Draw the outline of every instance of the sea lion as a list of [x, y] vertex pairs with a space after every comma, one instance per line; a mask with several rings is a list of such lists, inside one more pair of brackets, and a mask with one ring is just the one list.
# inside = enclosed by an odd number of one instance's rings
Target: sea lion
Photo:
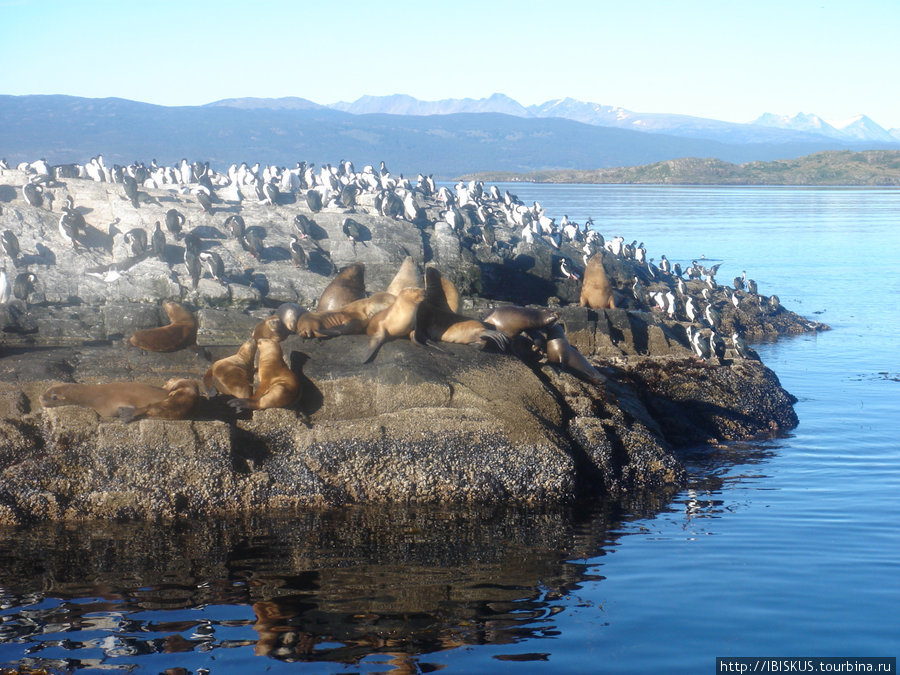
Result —
[[545, 347], [549, 362], [559, 364], [565, 369], [595, 385], [603, 385], [606, 381], [606, 377], [596, 370], [578, 350], [568, 342], [563, 325], [555, 324], [548, 327], [546, 331], [547, 338]]
[[367, 327], [367, 334], [371, 336], [364, 363], [370, 362], [384, 343], [393, 338], [409, 336], [415, 329], [417, 308], [426, 295], [424, 289], [412, 287], [400, 290], [394, 302], [387, 308], [376, 314], [371, 318]]
[[306, 312], [298, 303], [287, 302], [282, 304], [275, 310], [282, 323], [289, 332], [295, 332], [297, 321], [301, 315]]
[[371, 317], [390, 306], [395, 300], [394, 296], [386, 292], [379, 292], [368, 298], [364, 298], [351, 302], [339, 310], [320, 312], [310, 312], [302, 314], [296, 321], [295, 332], [302, 337], [309, 338], [323, 338], [349, 334], [357, 334], [365, 332], [368, 323]]
[[252, 335], [252, 339], [272, 339], [278, 341], [285, 339], [288, 335], [289, 331], [280, 319], [279, 315], [275, 314], [258, 323], [254, 328]]
[[257, 349], [256, 339], [251, 338], [243, 343], [236, 354], [226, 357], [215, 362], [208, 370], [202, 380], [208, 394], [213, 391], [239, 398], [251, 398], [254, 372], [254, 361]]
[[298, 378], [285, 363], [280, 342], [268, 339], [257, 340], [258, 356], [258, 369], [259, 383], [253, 396], [248, 398], [235, 398], [227, 403], [238, 410], [250, 409], [255, 410], [277, 407], [287, 407], [295, 403], [299, 399], [301, 392], [301, 386]]
[[494, 342], [500, 350], [505, 351], [509, 343], [509, 338], [489, 325], [449, 310], [440, 272], [435, 267], [427, 267], [426, 271], [425, 292], [423, 300], [419, 303], [416, 313], [416, 324], [412, 339], [419, 344], [426, 344], [430, 341], [438, 341], [476, 345], [483, 349], [488, 341]]
[[200, 396], [200, 384], [196, 379], [172, 378], [163, 386], [168, 395], [163, 399], [142, 407], [124, 406], [119, 409], [118, 414], [123, 421], [128, 422], [141, 417], [178, 420], [186, 418], [195, 408]]
[[421, 287], [421, 278], [418, 272], [416, 265], [412, 256], [407, 256], [404, 260], [394, 277], [385, 291], [397, 297], [404, 288], [417, 287]]
[[343, 268], [324, 290], [315, 311], [320, 312], [339, 310], [349, 303], [359, 299], [365, 298], [364, 267], [363, 263], [355, 262]]
[[110, 382], [97, 384], [60, 384], [52, 386], [41, 394], [40, 401], [44, 408], [71, 405], [90, 407], [103, 417], [112, 417], [117, 415], [121, 407], [141, 408], [162, 401], [168, 396], [169, 392], [164, 388], [137, 382]]
[[611, 309], [616, 307], [610, 283], [603, 265], [603, 252], [598, 252], [588, 260], [584, 274], [580, 297], [579, 306], [586, 306], [593, 309]]
[[197, 328], [197, 322], [195, 318], [190, 312], [177, 302], [167, 300], [162, 303], [164, 309], [171, 322], [169, 325], [150, 329], [138, 330], [129, 338], [129, 344], [147, 351], [160, 352], [173, 352], [196, 344]]
[[523, 331], [527, 330], [544, 328], [553, 324], [559, 320], [559, 314], [548, 308], [526, 307], [511, 305], [496, 308], [484, 318], [484, 322], [493, 326], [511, 339]]

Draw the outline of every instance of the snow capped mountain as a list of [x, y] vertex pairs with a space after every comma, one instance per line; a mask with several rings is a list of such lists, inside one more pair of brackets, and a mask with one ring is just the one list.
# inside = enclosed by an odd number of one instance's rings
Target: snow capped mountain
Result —
[[207, 105], [257, 109], [296, 110], [326, 108], [357, 115], [379, 114], [423, 116], [469, 113], [498, 113], [524, 118], [562, 118], [596, 126], [609, 127], [730, 143], [788, 143], [792, 142], [821, 143], [824, 137], [845, 144], [875, 143], [894, 144], [900, 142], [900, 129], [886, 130], [865, 115], [860, 115], [848, 120], [830, 123], [815, 114], [800, 113], [789, 115], [764, 114], [752, 122], [743, 124], [679, 114], [633, 112], [622, 107], [582, 101], [569, 97], [547, 101], [541, 104], [526, 106], [503, 94], [495, 93], [489, 97], [477, 99], [470, 98], [423, 101], [408, 95], [398, 94], [387, 96], [363, 96], [352, 102], [339, 102], [323, 106], [301, 98], [259, 99], [250, 98], [221, 100]]
[[777, 115], [770, 113], [766, 113], [752, 123], [758, 125], [810, 132], [849, 142], [872, 141], [892, 143], [897, 142], [898, 137], [889, 132], [865, 115], [859, 115], [848, 120], [829, 123], [815, 114], [797, 113], [793, 115]]
[[328, 107], [354, 114], [369, 114], [376, 113], [406, 115], [433, 115], [463, 113], [483, 113], [487, 112], [507, 114], [519, 117], [532, 117], [527, 109], [516, 101], [502, 94], [496, 93], [488, 98], [476, 99], [469, 98], [459, 99], [444, 99], [436, 101], [422, 101], [407, 95], [397, 94], [389, 96], [364, 96], [353, 102], [340, 102], [332, 104]]
[[832, 122], [832, 126], [842, 133], [846, 137], [858, 140], [876, 140], [886, 142], [895, 142], [896, 138], [889, 132], [865, 115], [859, 115], [848, 120], [837, 122]]

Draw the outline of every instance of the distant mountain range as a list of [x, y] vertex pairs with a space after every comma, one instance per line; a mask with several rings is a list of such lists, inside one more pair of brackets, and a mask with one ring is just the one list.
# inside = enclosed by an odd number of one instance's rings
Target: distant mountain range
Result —
[[498, 93], [483, 99], [447, 99], [436, 101], [422, 101], [406, 95], [378, 96], [364, 96], [352, 103], [338, 102], [326, 107], [356, 114], [427, 115], [492, 112], [530, 118], [558, 117], [593, 125], [714, 140], [730, 143], [760, 143], [810, 140], [810, 136], [823, 136], [852, 143], [859, 142], [900, 143], [900, 129], [886, 130], [865, 115], [860, 115], [844, 122], [829, 124], [817, 116], [800, 113], [792, 116], [780, 116], [767, 113], [750, 123], [742, 124], [684, 115], [657, 113], [638, 113], [619, 107], [581, 101], [571, 98], [557, 99], [527, 107], [504, 95]]
[[618, 108], [564, 99], [526, 108], [500, 93], [485, 99], [453, 99], [426, 103], [407, 96], [364, 97], [355, 102], [324, 106], [299, 97], [272, 99], [246, 98], [227, 99], [203, 106], [167, 107], [115, 98], [95, 99], [66, 96], [0, 96], [0, 155], [12, 163], [44, 157], [52, 163], [83, 162], [101, 152], [108, 163], [156, 160], [170, 164], [184, 157], [204, 160], [219, 168], [242, 161], [293, 166], [298, 160], [323, 164], [349, 159], [360, 165], [384, 160], [393, 173], [432, 173], [440, 179], [485, 170], [520, 172], [556, 169], [589, 169], [641, 165], [684, 157], [714, 158], [733, 163], [791, 158], [826, 150], [898, 149], [897, 140], [882, 128], [881, 140], [860, 139], [859, 132], [872, 121], [865, 118], [843, 127], [819, 125], [818, 130], [783, 128], [800, 125], [805, 120], [770, 116], [758, 124], [736, 124], [681, 115], [639, 114]]

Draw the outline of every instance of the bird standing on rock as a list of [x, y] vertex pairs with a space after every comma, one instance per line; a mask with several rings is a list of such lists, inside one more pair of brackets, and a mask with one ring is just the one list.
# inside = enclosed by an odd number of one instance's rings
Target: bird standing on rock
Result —
[[245, 222], [242, 216], [238, 214], [228, 215], [224, 223], [224, 224], [234, 238], [239, 239], [242, 237], [246, 229]]
[[43, 203], [43, 187], [30, 181], [22, 185], [22, 190], [23, 196], [26, 202], [33, 207], [40, 208]]
[[14, 266], [21, 251], [19, 242], [14, 232], [10, 230], [4, 230], [0, 235], [0, 248], [5, 254], [11, 258]]
[[155, 221], [155, 229], [151, 236], [150, 248], [154, 256], [165, 262], [167, 245], [165, 234], [161, 228], [160, 221]]
[[248, 229], [240, 240], [242, 246], [251, 256], [257, 260], [262, 261], [263, 244], [261, 239], [254, 229]]
[[123, 181], [123, 185], [126, 196], [128, 197], [135, 208], [139, 208], [138, 186], [136, 181], [131, 175], [126, 175]]
[[225, 273], [223, 260], [218, 254], [212, 251], [204, 251], [199, 254], [198, 258], [214, 280], [220, 281], [224, 281], [224, 275]]
[[304, 248], [298, 235], [292, 233], [289, 246], [291, 258], [295, 268], [299, 268], [308, 269], [308, 257]]
[[186, 217], [173, 207], [166, 212], [165, 220], [166, 228], [176, 239], [180, 239], [183, 226], [186, 221]]

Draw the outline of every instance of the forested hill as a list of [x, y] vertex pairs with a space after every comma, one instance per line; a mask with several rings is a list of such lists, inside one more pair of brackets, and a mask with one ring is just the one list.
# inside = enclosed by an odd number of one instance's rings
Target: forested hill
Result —
[[675, 159], [637, 166], [590, 170], [558, 170], [523, 173], [497, 172], [472, 174], [461, 177], [467, 180], [473, 178], [494, 182], [501, 181], [514, 181], [552, 183], [643, 184], [771, 185], [831, 185], [862, 186], [900, 186], [900, 151], [873, 150], [860, 152], [846, 151], [825, 151], [793, 159], [735, 164], [716, 159], [688, 158]]

